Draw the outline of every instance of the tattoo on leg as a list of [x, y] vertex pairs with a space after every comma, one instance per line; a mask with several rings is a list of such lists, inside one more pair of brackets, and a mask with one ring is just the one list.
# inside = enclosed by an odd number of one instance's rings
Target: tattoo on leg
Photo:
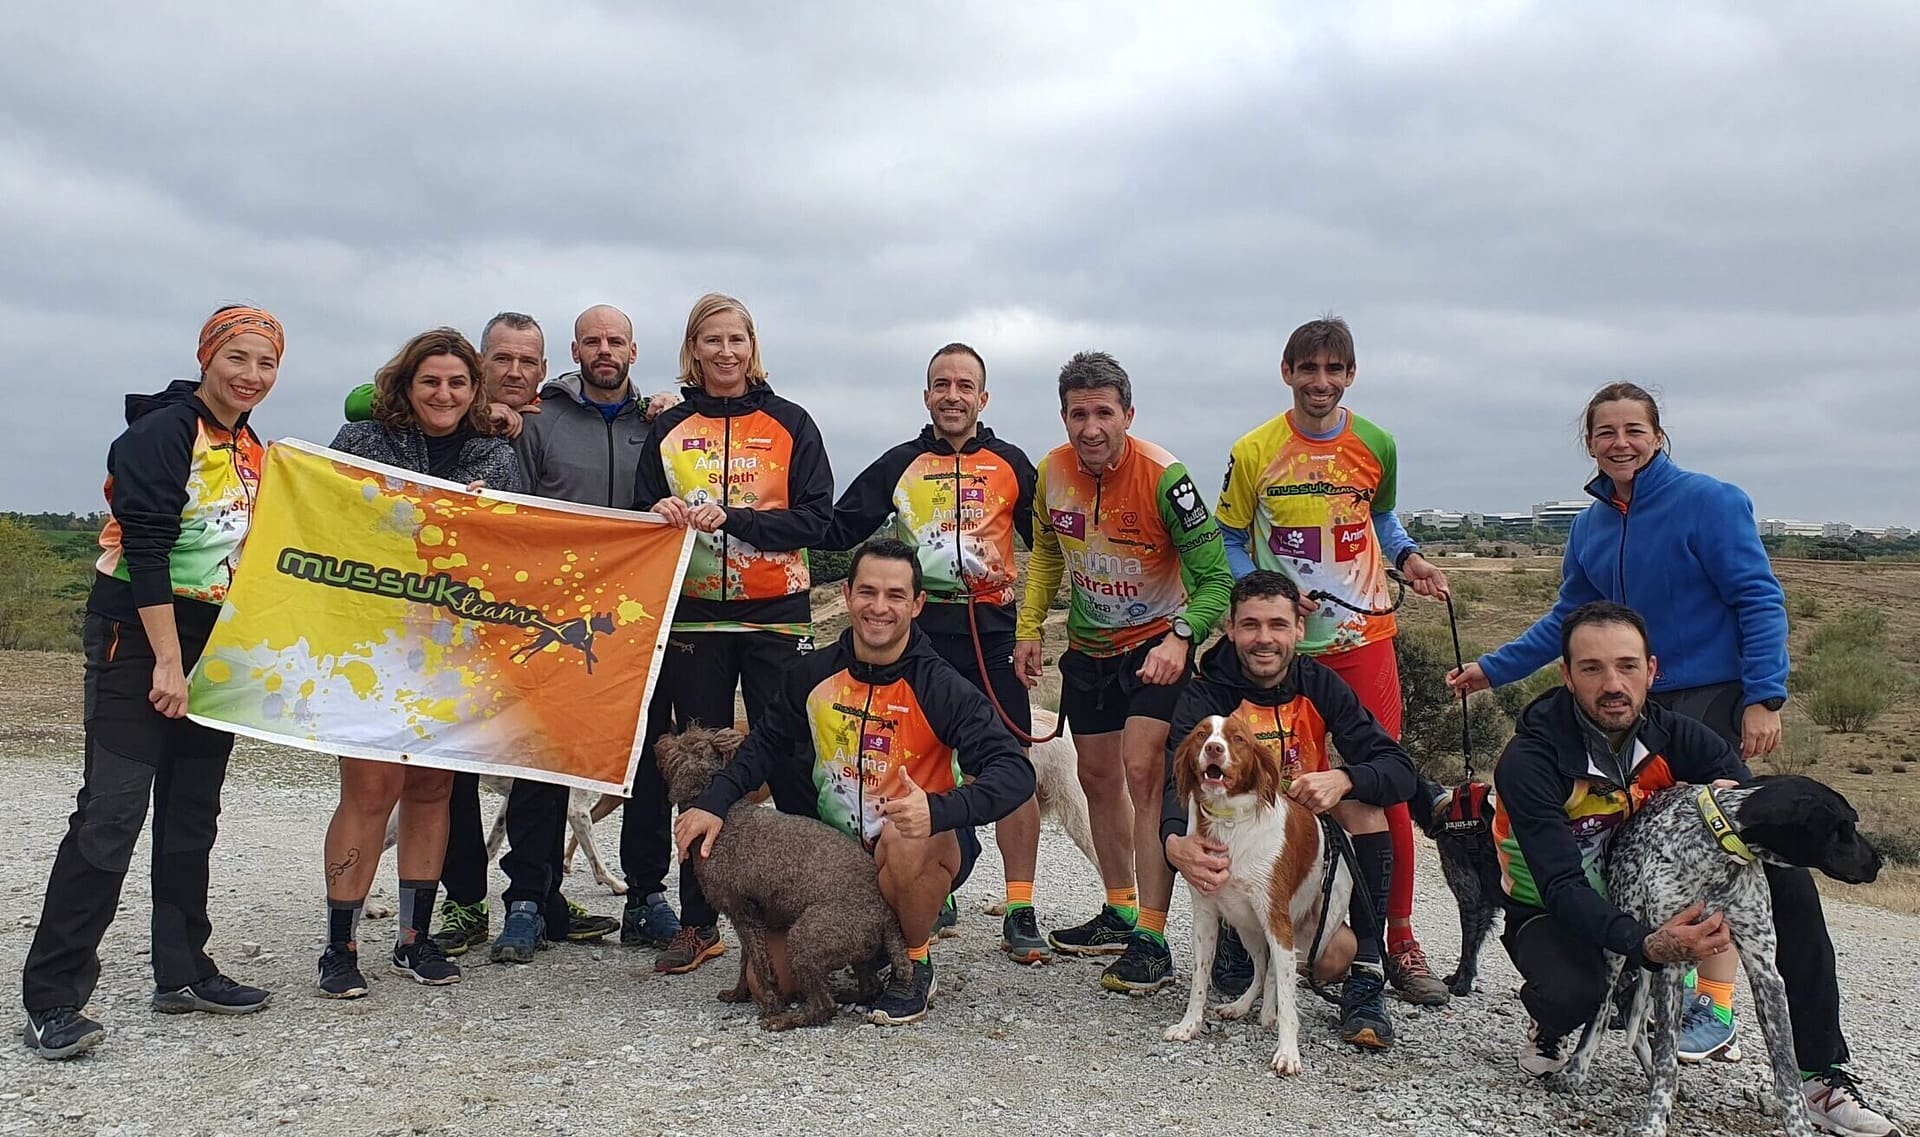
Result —
[[339, 862], [329, 864], [327, 871], [327, 881], [330, 887], [349, 869], [357, 863], [360, 857], [360, 852], [357, 847], [348, 850], [346, 856]]

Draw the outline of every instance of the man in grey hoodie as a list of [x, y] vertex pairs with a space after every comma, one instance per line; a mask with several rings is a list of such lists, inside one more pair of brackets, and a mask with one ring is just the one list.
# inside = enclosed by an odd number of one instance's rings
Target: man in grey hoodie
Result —
[[[577, 317], [571, 351], [579, 369], [550, 380], [539, 390], [538, 413], [526, 415], [515, 445], [534, 495], [618, 509], [631, 509], [636, 465], [653, 416], [679, 400], [676, 396], [638, 397], [628, 377], [636, 352], [630, 320], [615, 307], [596, 304]], [[489, 954], [495, 962], [530, 962], [545, 940], [600, 938], [620, 926], [618, 921], [572, 909], [560, 893], [564, 831], [568, 796], [567, 787], [523, 779], [516, 781], [508, 801], [507, 830], [510, 847], [500, 864], [510, 883], [504, 895], [508, 917]], [[674, 916], [662, 895], [656, 898], [667, 919]]]

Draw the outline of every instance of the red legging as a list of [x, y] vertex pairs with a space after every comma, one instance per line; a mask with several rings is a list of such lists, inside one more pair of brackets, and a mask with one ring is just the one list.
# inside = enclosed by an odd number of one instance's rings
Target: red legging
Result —
[[[1354, 649], [1314, 657], [1344, 679], [1391, 737], [1399, 741], [1402, 728], [1402, 697], [1393, 642], [1390, 638]], [[1413, 940], [1410, 919], [1413, 900], [1414, 860], [1412, 828], [1407, 804], [1403, 803], [1386, 808], [1393, 862], [1388, 910], [1387, 949], [1392, 952]]]

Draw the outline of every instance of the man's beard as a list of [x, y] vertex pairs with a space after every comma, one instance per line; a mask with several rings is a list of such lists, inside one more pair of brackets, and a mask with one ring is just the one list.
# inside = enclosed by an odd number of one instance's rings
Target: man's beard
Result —
[[[1583, 708], [1589, 719], [1597, 725], [1607, 726], [1611, 729], [1621, 729], [1630, 724], [1638, 718], [1640, 709], [1634, 705], [1632, 699], [1629, 697], [1620, 702], [1607, 704], [1597, 700], [1591, 705]], [[1612, 724], [1619, 723], [1617, 727]]]
[[628, 383], [630, 365], [618, 365], [615, 376], [610, 379], [602, 379], [593, 365], [583, 366], [582, 373], [583, 380], [599, 389], [611, 391], [620, 389]]

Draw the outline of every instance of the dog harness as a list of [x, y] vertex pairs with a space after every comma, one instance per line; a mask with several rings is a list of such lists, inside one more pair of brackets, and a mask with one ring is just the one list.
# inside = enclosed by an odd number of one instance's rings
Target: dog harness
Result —
[[1739, 862], [1750, 865], [1758, 856], [1745, 844], [1718, 805], [1713, 795], [1711, 786], [1701, 787], [1696, 799], [1697, 804], [1707, 828], [1722, 849]]

